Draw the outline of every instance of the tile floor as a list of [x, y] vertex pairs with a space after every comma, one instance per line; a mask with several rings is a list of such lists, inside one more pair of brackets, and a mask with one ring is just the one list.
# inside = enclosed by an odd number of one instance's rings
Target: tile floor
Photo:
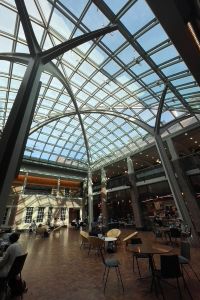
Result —
[[[140, 280], [136, 269], [133, 274], [132, 265], [132, 254], [125, 249], [124, 245], [120, 244], [115, 254], [106, 254], [106, 257], [115, 257], [119, 259], [121, 263], [121, 271], [125, 289], [124, 294], [117, 280], [115, 271], [111, 269], [105, 294], [104, 295], [102, 278], [104, 267], [101, 258], [93, 252], [88, 257], [87, 249], [80, 249], [80, 238], [79, 231], [71, 228], [63, 228], [60, 233], [51, 234], [49, 239], [23, 233], [20, 238], [22, 245], [27, 248], [28, 256], [22, 274], [27, 283], [28, 291], [24, 296], [24, 300], [115, 300], [151, 300], [156, 299], [155, 294], [150, 292], [150, 286], [151, 282], [150, 278]], [[185, 276], [194, 300], [200, 300], [200, 282], [190, 274], [190, 278]], [[192, 263], [196, 271], [200, 273], [200, 252], [197, 248], [192, 250]], [[165, 284], [163, 286], [166, 291], [166, 299], [174, 300], [178, 299], [177, 291]], [[143, 239], [147, 239], [156, 242], [151, 232], [142, 232], [138, 235]], [[140, 260], [140, 265], [142, 273], [146, 273], [148, 269], [146, 260]], [[185, 289], [183, 287], [183, 299], [190, 299]], [[130, 229], [122, 232], [122, 237], [133, 231]], [[178, 253], [178, 247], [172, 249], [172, 253]], [[156, 262], [158, 264], [159, 258], [157, 255]], [[165, 243], [162, 239], [159, 243]], [[159, 299], [163, 299], [160, 294]]]

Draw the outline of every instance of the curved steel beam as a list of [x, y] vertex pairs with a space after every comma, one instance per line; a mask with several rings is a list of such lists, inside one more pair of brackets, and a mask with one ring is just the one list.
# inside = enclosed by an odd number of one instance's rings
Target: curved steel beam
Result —
[[185, 115], [187, 116], [182, 116], [174, 120], [173, 120], [166, 124], [162, 127], [160, 129], [160, 134], [163, 134], [166, 130], [172, 126], [173, 126], [179, 122], [183, 121], [184, 120], [188, 119], [192, 117], [191, 115]]
[[41, 51], [33, 30], [30, 19], [29, 20], [29, 15], [27, 11], [26, 6], [24, 2], [24, 0], [15, 0], [15, 2], [22, 25], [26, 39], [30, 53], [31, 55], [35, 55], [35, 54], [40, 52]]
[[160, 100], [157, 114], [156, 119], [154, 131], [158, 134], [160, 131], [160, 125], [162, 112], [165, 98], [167, 91], [168, 87], [166, 84], [165, 87], [162, 93]]
[[90, 153], [89, 146], [85, 130], [81, 116], [76, 100], [69, 84], [61, 72], [55, 65], [52, 61], [45, 66], [46, 71], [47, 70], [57, 78], [63, 85], [65, 87], [71, 98], [75, 108], [75, 114], [79, 115], [78, 116], [81, 127], [83, 134], [85, 144], [86, 148], [87, 157], [89, 166], [90, 166]]
[[6, 60], [12, 62], [17, 62], [21, 63], [28, 64], [31, 58], [32, 57], [28, 54], [22, 53], [9, 53], [5, 52], [7, 53], [0, 53], [0, 60]]
[[[109, 115], [117, 117], [124, 119], [124, 120], [135, 124], [142, 128], [153, 136], [154, 132], [153, 127], [152, 127], [144, 122], [136, 118], [130, 117], [125, 116], [127, 115], [122, 115], [121, 113], [104, 110], [82, 110], [84, 111], [79, 111], [79, 114], [88, 114], [95, 113], [100, 114]], [[37, 126], [36, 126], [30, 130], [30, 134], [34, 133], [36, 131], [42, 127], [52, 122], [68, 116], [72, 116], [77, 114], [77, 112], [73, 111], [74, 112], [70, 112], [59, 115], [60, 116], [55, 116], [49, 119], [42, 122]]]
[[82, 35], [69, 40], [62, 43], [58, 45], [54, 46], [54, 47], [42, 52], [40, 55], [43, 63], [46, 64], [53, 60], [55, 58], [56, 58], [65, 52], [66, 52], [78, 46], [95, 38], [97, 38], [103, 35], [114, 31], [118, 29], [117, 25], [113, 24], [113, 25], [108, 26], [101, 29], [96, 30]]

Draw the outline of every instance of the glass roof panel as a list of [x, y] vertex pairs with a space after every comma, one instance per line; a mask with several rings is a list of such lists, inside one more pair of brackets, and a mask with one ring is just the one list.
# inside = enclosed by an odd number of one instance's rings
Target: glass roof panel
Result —
[[146, 32], [140, 37], [138, 39], [139, 44], [143, 47], [145, 51], [147, 51], [152, 48], [159, 44], [167, 39], [168, 39], [168, 37], [162, 28], [158, 23], [157, 25], [153, 27], [153, 28]]
[[77, 1], [71, 0], [60, 0], [61, 3], [77, 17], [79, 17], [83, 11], [83, 10], [85, 7], [88, 1], [86, 0], [81, 0]]
[[92, 3], [89, 8], [82, 21], [91, 31], [99, 29], [108, 25], [109, 21], [101, 11]]
[[38, 21], [42, 23], [42, 19], [40, 14], [38, 10], [36, 5], [35, 4], [34, 0], [25, 0], [26, 7], [29, 14], [29, 15]]
[[116, 15], [122, 7], [129, 1], [127, 0], [114, 0], [116, 1], [110, 0], [105, 0], [105, 2], [112, 11], [113, 11]]
[[126, 41], [124, 37], [117, 31], [113, 32], [104, 36], [101, 41], [111, 50], [114, 51], [122, 45], [120, 44], [122, 44]]
[[[125, 0], [106, 0], [99, 3], [105, 5], [110, 13], [110, 19], [92, 1], [86, 0], [75, 1], [71, 0], [49, 1], [42, 1], [26, 0], [27, 7], [34, 33], [42, 49], [48, 49], [70, 39], [107, 26], [112, 23], [113, 19], [123, 25], [117, 30], [82, 44], [66, 52], [53, 60], [54, 65], [60, 73], [52, 75], [49, 67], [40, 75], [42, 84], [36, 106], [29, 136], [24, 154], [26, 158], [48, 163], [82, 168], [86, 169], [88, 165], [87, 155], [89, 152], [92, 168], [98, 168], [113, 161], [127, 156], [131, 152], [137, 151], [153, 142], [151, 135], [146, 130], [148, 125], [154, 127], [161, 95], [164, 88], [164, 82], [172, 82], [165, 99], [161, 122], [162, 126], [188, 113], [184, 103], [188, 103], [192, 109], [200, 109], [200, 89], [182, 59], [165, 32], [144, 0], [129, 1]], [[0, 52], [10, 53], [21, 52], [23, 58], [28, 58], [29, 50], [22, 26], [17, 15], [14, 1], [2, 1], [0, 5]], [[4, 127], [26, 70], [26, 66], [17, 57], [15, 62], [6, 61], [5, 53], [0, 62], [0, 129]], [[188, 120], [173, 125], [165, 134], [165, 136], [190, 124]], [[63, 86], [63, 81], [68, 81], [69, 87]], [[138, 124], [139, 120], [144, 122], [141, 129]], [[89, 149], [85, 146], [88, 141]], [[117, 15], [112, 17], [112, 12]], [[83, 140], [86, 135], [87, 141]], [[192, 123], [196, 120], [194, 116]], [[59, 76], [64, 80], [60, 81]]]
[[121, 21], [131, 33], [132, 34], [133, 34], [143, 27], [146, 24], [154, 18], [154, 16], [152, 12], [144, 0], [139, 0], [122, 16]]
[[0, 27], [1, 31], [3, 31], [12, 35], [14, 34], [15, 27], [16, 17], [17, 16], [15, 12], [9, 9], [2, 5], [0, 5]]
[[50, 22], [50, 27], [52, 27], [57, 33], [62, 35], [62, 36], [65, 40], [69, 38], [74, 27], [73, 23], [68, 19], [59, 11], [55, 8], [52, 15]]

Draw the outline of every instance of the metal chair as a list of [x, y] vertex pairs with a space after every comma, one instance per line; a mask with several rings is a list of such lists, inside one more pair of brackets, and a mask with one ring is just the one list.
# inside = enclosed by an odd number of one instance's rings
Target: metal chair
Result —
[[88, 232], [84, 231], [80, 231], [81, 241], [80, 249], [81, 247], [82, 249], [82, 245], [84, 247], [89, 245], [89, 240], [88, 239], [89, 235]]
[[90, 253], [91, 249], [96, 250], [96, 252], [99, 256], [101, 250], [105, 249], [104, 240], [101, 239], [95, 236], [90, 236], [88, 237], [89, 245], [88, 256]]
[[[1, 279], [3, 283], [2, 289], [3, 295], [1, 296], [5, 295], [5, 299], [7, 299], [8, 287], [8, 283], [14, 279], [19, 275], [21, 280], [21, 274], [26, 258], [28, 253], [25, 254], [20, 256], [18, 256], [16, 257], [7, 276], [7, 277]], [[20, 295], [21, 299], [23, 299], [23, 291]]]
[[[182, 299], [182, 295], [179, 280], [179, 278], [182, 278], [184, 285], [187, 290], [188, 294], [189, 295], [191, 299], [193, 299], [188, 287], [187, 286], [182, 272], [180, 267], [178, 255], [161, 255], [160, 258], [160, 263], [161, 269], [159, 270], [154, 270], [152, 284], [155, 279], [155, 277], [158, 281], [158, 289], [159, 287], [163, 298], [164, 299], [165, 299], [164, 290], [162, 286], [161, 285], [161, 280], [170, 285], [174, 287], [174, 285], [172, 285], [166, 280], [169, 279], [176, 279], [177, 287], [179, 295], [179, 299]], [[156, 294], [157, 292], [157, 285], [156, 287]]]
[[189, 278], [189, 274], [186, 269], [185, 266], [188, 265], [198, 280], [199, 282], [200, 280], [197, 274], [193, 268], [190, 263], [190, 243], [186, 241], [182, 241], [180, 247], [181, 245], [180, 251], [180, 255], [178, 256], [180, 265], [181, 265], [183, 271], [184, 270], [188, 276]]
[[181, 238], [181, 230], [178, 228], [170, 228], [170, 239], [172, 246], [173, 244], [172, 238], [173, 240], [174, 238], [174, 243], [177, 243], [177, 239], [180, 238]]
[[105, 269], [103, 274], [104, 288], [104, 294], [105, 292], [105, 291], [107, 283], [109, 273], [111, 268], [115, 268], [116, 273], [117, 277], [117, 278], [121, 283], [123, 291], [124, 293], [124, 287], [120, 271], [119, 266], [120, 266], [120, 262], [116, 259], [105, 259], [103, 254], [101, 249], [100, 252]]
[[[148, 254], [144, 254], [136, 253], [133, 252], [133, 273], [134, 271], [134, 260], [136, 260], [138, 270], [140, 278], [143, 278], [141, 277], [141, 273], [140, 271], [138, 259], [142, 259], [146, 258], [150, 259], [149, 258]], [[137, 245], [142, 244], [142, 242], [141, 238], [132, 238], [131, 240], [131, 244]]]

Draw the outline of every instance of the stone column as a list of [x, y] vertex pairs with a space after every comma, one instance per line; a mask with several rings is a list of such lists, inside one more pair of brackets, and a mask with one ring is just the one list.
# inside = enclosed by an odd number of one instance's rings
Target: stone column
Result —
[[88, 171], [88, 209], [89, 207], [88, 212], [89, 214], [88, 218], [89, 232], [92, 228], [92, 226], [91, 225], [94, 220], [93, 213], [93, 196], [92, 179], [92, 173], [90, 169]]
[[106, 186], [107, 182], [106, 173], [104, 168], [102, 168], [101, 171], [101, 207], [103, 219], [103, 225], [106, 226], [107, 226], [108, 220], [107, 202], [107, 190]]
[[130, 187], [131, 203], [133, 211], [135, 221], [136, 229], [142, 229], [143, 225], [142, 222], [141, 211], [139, 201], [139, 196], [136, 184], [136, 179], [133, 164], [132, 160], [129, 156], [127, 159], [128, 173], [129, 180], [131, 185]]

